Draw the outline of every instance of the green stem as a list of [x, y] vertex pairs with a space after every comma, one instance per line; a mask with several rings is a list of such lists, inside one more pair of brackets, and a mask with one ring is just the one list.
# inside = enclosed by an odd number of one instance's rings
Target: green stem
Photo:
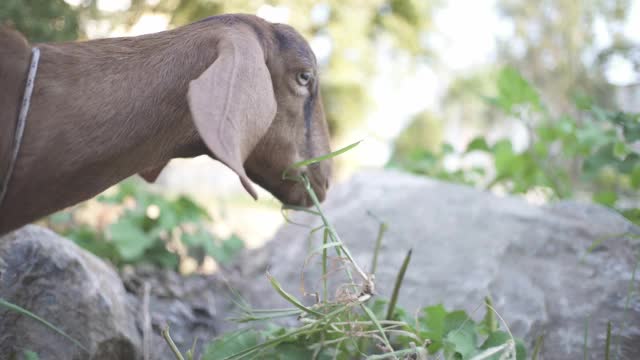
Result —
[[169, 332], [169, 327], [167, 324], [164, 329], [162, 331], [162, 335], [165, 340], [171, 349], [173, 353], [177, 360], [184, 360], [184, 359], [182, 355], [172, 339]]
[[388, 307], [386, 318], [388, 320], [392, 320], [396, 304], [399, 296], [399, 292], [407, 269], [410, 262], [412, 253], [412, 248], [407, 253], [400, 269], [397, 275], [393, 291]]
[[55, 332], [60, 335], [67, 339], [86, 352], [90, 353], [89, 349], [84, 346], [77, 340], [73, 338], [57, 327], [44, 319], [33, 313], [15, 304], [11, 303], [7, 301], [0, 297], [0, 306], [3, 306], [8, 309], [22, 315], [26, 316], [39, 322]]
[[378, 260], [378, 256], [381, 246], [383, 237], [386, 232], [388, 227], [386, 223], [382, 222], [380, 225], [376, 241], [371, 267], [371, 274], [375, 274], [377, 267]]

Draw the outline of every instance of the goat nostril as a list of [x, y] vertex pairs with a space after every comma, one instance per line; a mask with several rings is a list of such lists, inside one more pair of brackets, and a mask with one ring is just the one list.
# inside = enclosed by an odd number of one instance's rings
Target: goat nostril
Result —
[[327, 180], [329, 179], [325, 180], [324, 187], [326, 191], [329, 187], [329, 180]]

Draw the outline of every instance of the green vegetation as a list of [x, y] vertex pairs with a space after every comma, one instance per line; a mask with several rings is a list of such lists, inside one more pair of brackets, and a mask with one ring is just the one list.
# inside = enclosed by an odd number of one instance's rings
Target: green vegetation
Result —
[[[640, 150], [637, 145], [640, 140], [640, 114], [633, 114], [601, 108], [586, 96], [576, 95], [573, 100], [574, 108], [572, 112], [554, 116], [544, 103], [536, 90], [514, 68], [505, 68], [497, 76], [497, 96], [485, 99], [510, 119], [520, 122], [527, 129], [528, 142], [524, 150], [516, 151], [510, 139], [502, 139], [490, 144], [486, 137], [480, 136], [470, 141], [463, 153], [456, 153], [452, 145], [444, 144], [438, 153], [417, 145], [406, 155], [406, 149], [395, 156], [389, 165], [431, 177], [494, 189], [498, 188], [512, 194], [541, 194], [546, 200], [589, 197], [594, 201], [617, 210], [631, 220], [640, 223], [637, 194], [640, 189]], [[491, 159], [492, 166], [475, 165], [453, 168], [445, 166], [447, 158], [462, 161], [472, 153], [483, 153]]]
[[[476, 322], [464, 311], [448, 311], [441, 305], [426, 307], [414, 315], [397, 306], [402, 282], [411, 258], [411, 250], [406, 255], [395, 282], [393, 294], [390, 301], [379, 299], [370, 304], [371, 300], [375, 295], [375, 274], [365, 273], [351, 255], [349, 250], [323, 212], [306, 176], [290, 177], [285, 172], [284, 176], [302, 182], [313, 201], [314, 209], [306, 211], [319, 217], [322, 222], [321, 226], [311, 230], [311, 234], [322, 233], [322, 242], [306, 259], [319, 254], [322, 260], [322, 295], [315, 293], [317, 301], [313, 306], [308, 306], [284, 289], [276, 279], [267, 273], [268, 279], [276, 292], [293, 307], [282, 309], [254, 309], [237, 294], [236, 302], [241, 312], [234, 320], [241, 323], [268, 322], [260, 331], [255, 326], [223, 335], [209, 344], [203, 359], [210, 360], [257, 358], [282, 359], [352, 359], [365, 357], [369, 359], [396, 359], [403, 358], [426, 359], [428, 354], [441, 354], [447, 359], [471, 360], [510, 358], [521, 360], [526, 359], [526, 351], [522, 341], [514, 338], [508, 329], [501, 331], [489, 298], [485, 300], [486, 313], [482, 321]], [[340, 259], [348, 282], [338, 286], [330, 292], [328, 288], [328, 278], [335, 276], [328, 265], [331, 250], [335, 252], [335, 259]], [[356, 146], [356, 143], [328, 155], [298, 163], [292, 167], [304, 166], [342, 153]], [[302, 325], [293, 328], [276, 325], [273, 321], [284, 317], [296, 317]], [[184, 358], [176, 348], [166, 329], [165, 338], [178, 360]], [[375, 248], [376, 253], [387, 226], [382, 223]], [[375, 272], [377, 252], [370, 268]], [[334, 299], [328, 296], [333, 291], [337, 294]]]
[[6, 25], [14, 27], [18, 30], [27, 35], [31, 41], [37, 42], [50, 41], [63, 41], [76, 39], [80, 30], [79, 25], [78, 12], [63, 0], [41, 1], [43, 0], [3, 0], [0, 4], [0, 25]]
[[52, 229], [73, 240], [79, 245], [98, 256], [109, 260], [117, 266], [147, 262], [165, 268], [178, 269], [181, 258], [189, 257], [201, 264], [207, 255], [213, 257], [219, 264], [226, 265], [244, 248], [244, 242], [235, 235], [223, 239], [213, 235], [206, 226], [212, 220], [206, 211], [192, 200], [184, 195], [172, 198], [153, 192], [134, 180], [130, 179], [118, 185], [112, 195], [100, 195], [97, 200], [106, 206], [111, 206], [111, 211], [119, 214], [114, 221], [107, 224], [101, 228], [78, 222], [76, 213], [83, 208], [56, 213], [47, 219], [48, 224]]
[[[616, 110], [614, 86], [605, 77], [606, 65], [618, 57], [628, 60], [637, 72], [640, 64], [635, 45], [621, 33], [630, 7], [630, 1], [601, 2], [498, 0], [498, 10], [513, 27], [509, 38], [499, 40], [498, 62], [511, 65], [498, 71], [493, 67], [454, 77], [444, 100], [444, 113], [421, 112], [397, 141], [389, 166], [436, 178], [513, 194], [533, 195], [543, 200], [588, 199], [614, 209], [640, 225], [640, 115]], [[479, 359], [526, 358], [523, 342], [513, 338], [487, 298], [484, 318], [476, 320], [463, 311], [446, 309], [441, 305], [427, 306], [414, 315], [402, 308], [402, 271], [398, 274], [392, 299], [374, 299], [374, 278], [353, 261], [347, 248], [317, 205], [313, 213], [322, 218], [323, 226], [313, 231], [323, 235], [315, 253], [322, 259], [323, 287], [315, 305], [307, 306], [272, 277], [267, 280], [292, 307], [284, 309], [254, 309], [238, 297], [241, 312], [235, 320], [245, 323], [263, 322], [262, 326], [225, 334], [208, 344], [205, 359], [261, 358], [290, 359], [412, 358], [421, 359], [437, 354], [444, 359]], [[89, 29], [129, 29], [146, 14], [167, 16], [170, 26], [180, 26], [208, 16], [231, 12], [255, 12], [264, 5], [285, 7], [289, 10], [288, 22], [311, 40], [327, 40], [330, 51], [322, 59], [322, 95], [333, 136], [340, 139], [361, 124], [374, 106], [370, 87], [382, 64], [396, 68], [419, 64], [440, 66], [427, 37], [436, 31], [431, 16], [441, 3], [418, 0], [335, 1], [251, 0], [226, 1], [212, 0], [131, 0], [129, 8], [108, 12], [99, 11], [96, 0], [84, 0], [73, 6], [62, 0], [4, 0], [0, 2], [0, 25], [14, 26], [34, 42], [85, 39]], [[100, 207], [113, 214], [97, 226], [79, 219], [86, 205], [53, 215], [45, 220], [49, 226], [95, 254], [119, 266], [146, 263], [177, 270], [184, 259], [193, 259], [200, 265], [208, 255], [221, 264], [229, 264], [244, 244], [235, 234], [222, 239], [208, 231], [212, 219], [197, 203], [185, 196], [166, 197], [129, 180], [98, 200]], [[509, 139], [490, 140], [486, 135], [475, 137], [461, 151], [442, 141], [445, 121], [455, 120], [456, 113], [464, 126], [485, 135], [488, 126], [516, 121], [525, 129], [528, 137], [523, 147]], [[348, 280], [342, 297], [330, 298], [327, 279], [329, 259], [342, 259]], [[29, 317], [75, 343], [56, 327], [26, 310], [0, 299], [0, 306]], [[602, 22], [613, 42], [604, 48], [596, 48], [596, 23]], [[273, 320], [284, 317], [300, 317], [299, 327], [278, 326]], [[606, 335], [606, 358], [615, 344], [609, 323]], [[624, 309], [629, 309], [637, 269], [633, 271]], [[377, 255], [387, 224], [383, 223], [373, 252]], [[539, 336], [531, 353], [536, 360], [544, 339]], [[381, 49], [389, 55], [386, 63], [376, 60]], [[37, 359], [39, 355], [25, 349], [24, 358]], [[411, 272], [409, 255], [401, 268]], [[479, 156], [489, 160], [489, 165], [472, 159]], [[566, 95], [579, 88], [584, 94]], [[493, 89], [494, 97], [482, 97]]]

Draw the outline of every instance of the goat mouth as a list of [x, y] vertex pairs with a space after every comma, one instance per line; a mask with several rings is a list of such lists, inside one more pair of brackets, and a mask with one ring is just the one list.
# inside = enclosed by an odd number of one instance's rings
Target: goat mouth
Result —
[[[314, 205], [313, 201], [304, 185], [298, 181], [287, 179], [279, 179], [276, 181], [269, 181], [267, 177], [247, 171], [247, 173], [252, 181], [259, 185], [271, 193], [275, 197], [284, 204], [289, 205], [306, 207], [310, 207]], [[327, 183], [322, 177], [313, 172], [306, 172], [309, 183], [319, 202], [325, 201], [327, 188]], [[296, 174], [289, 174], [295, 177], [295, 175], [302, 175], [302, 172], [296, 172]]]

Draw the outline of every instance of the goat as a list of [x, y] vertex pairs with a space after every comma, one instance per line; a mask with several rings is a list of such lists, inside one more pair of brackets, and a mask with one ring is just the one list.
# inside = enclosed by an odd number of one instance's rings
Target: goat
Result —
[[[270, 23], [252, 15], [228, 14], [208, 18], [176, 29], [142, 36], [92, 40], [81, 42], [35, 44], [41, 54], [22, 143], [9, 181], [6, 196], [0, 207], [0, 235], [59, 210], [89, 198], [137, 172], [148, 181], [153, 182], [170, 159], [206, 154], [223, 163], [237, 174], [246, 191], [258, 199], [250, 180], [265, 188], [283, 203], [310, 207], [311, 201], [302, 184], [281, 178], [283, 171], [294, 162], [329, 152], [329, 135], [320, 94], [316, 58], [304, 38], [288, 25]], [[31, 58], [31, 47], [22, 35], [4, 27], [0, 33], [0, 181], [7, 172], [17, 120]], [[321, 201], [325, 196], [331, 174], [331, 161], [325, 160], [301, 170], [307, 173], [312, 187]]]

